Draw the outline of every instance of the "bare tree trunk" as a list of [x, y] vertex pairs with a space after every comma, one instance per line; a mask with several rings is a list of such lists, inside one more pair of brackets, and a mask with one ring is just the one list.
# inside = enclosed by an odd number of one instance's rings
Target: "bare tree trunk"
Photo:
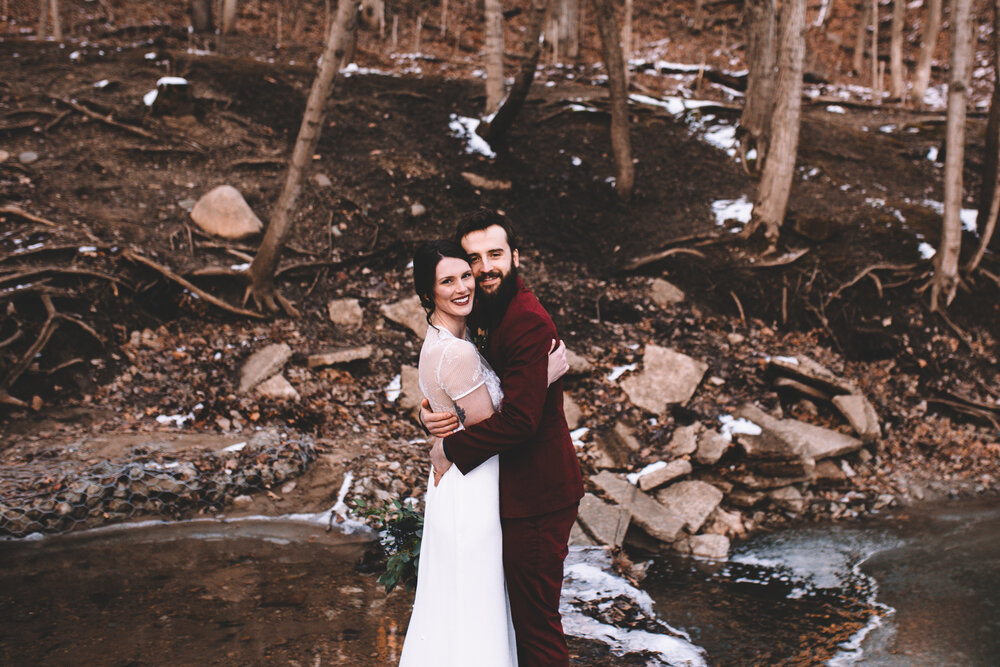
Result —
[[777, 56], [776, 29], [776, 0], [747, 0], [744, 20], [746, 27], [748, 74], [746, 95], [738, 130], [742, 161], [749, 171], [747, 155], [752, 148], [757, 151], [756, 171], [759, 171], [767, 156], [769, 122], [774, 106], [775, 68]]
[[814, 27], [822, 27], [825, 23], [829, 15], [830, 8], [834, 0], [821, 0], [820, 10], [814, 23], [813, 24]]
[[794, 173], [800, 126], [802, 83], [805, 46], [805, 28], [806, 0], [784, 0], [781, 10], [781, 23], [777, 80], [775, 94], [775, 106], [770, 125], [770, 138], [771, 142], [750, 224], [745, 233], [749, 237], [762, 223], [765, 227], [765, 235], [774, 245], [785, 215]]
[[194, 32], [199, 33], [211, 32], [214, 28], [211, 0], [191, 0], [191, 6], [190, 6], [192, 26]]
[[224, 0], [222, 8], [222, 34], [229, 34], [234, 30], [238, 9], [238, 0]]
[[562, 52], [567, 58], [574, 59], [579, 57], [579, 36], [581, 20], [581, 0], [559, 0], [560, 11], [559, 16], [559, 41]]
[[297, 316], [294, 306], [279, 294], [274, 284], [274, 274], [286, 239], [292, 227], [294, 210], [302, 181], [311, 163], [322, 129], [327, 103], [335, 82], [339, 77], [339, 70], [348, 36], [355, 30], [358, 11], [357, 0], [340, 0], [333, 28], [329, 32], [317, 74], [312, 85], [300, 129], [283, 186], [264, 237], [250, 268], [253, 295], [258, 308], [274, 313], [283, 310], [291, 316]]
[[[879, 93], [879, 99], [881, 91], [879, 83], [879, 73], [878, 66], [879, 62], [878, 41], [879, 23], [878, 0], [870, 0], [871, 4], [871, 26], [872, 30], [871, 43], [871, 62], [872, 84], [873, 93]], [[876, 100], [872, 101], [881, 101], [880, 99]]]
[[444, 37], [447, 31], [448, 9], [448, 0], [442, 0], [441, 21], [441, 35]]
[[39, 15], [38, 26], [36, 32], [36, 36], [40, 39], [44, 39], [48, 33], [48, 26], [49, 0], [39, 0]]
[[485, 45], [486, 99], [485, 115], [488, 116], [496, 111], [502, 102], [505, 90], [503, 62], [503, 40], [502, 7], [501, 0], [485, 0]]
[[540, 37], [546, 14], [547, 0], [531, 0], [531, 10], [523, 44], [524, 52], [521, 65], [511, 89], [490, 122], [482, 121], [476, 131], [494, 148], [500, 144], [516, 117], [526, 98], [534, 78], [537, 65], [541, 52], [541, 42]]
[[622, 28], [622, 37], [621, 41], [622, 47], [622, 55], [625, 66], [626, 82], [628, 75], [628, 65], [631, 59], [633, 51], [633, 33], [632, 29], [633, 19], [633, 0], [625, 0], [624, 24]]
[[914, 105], [922, 105], [925, 93], [929, 84], [934, 52], [936, 48], [942, 20], [942, 0], [925, 0], [926, 11], [923, 35], [913, 82], [912, 100]]
[[607, 69], [611, 106], [611, 128], [610, 133], [616, 168], [615, 189], [620, 200], [627, 201], [631, 196], [634, 184], [634, 166], [632, 161], [627, 102], [627, 86], [621, 45], [619, 41], [621, 33], [618, 28], [613, 0], [592, 0], [597, 24], [601, 38], [605, 63]]
[[902, 100], [905, 95], [905, 68], [903, 60], [903, 35], [905, 20], [905, 0], [893, 0], [893, 9], [891, 31], [890, 54], [890, 64], [891, 82], [890, 91], [891, 97]]
[[53, 36], [56, 41], [61, 42], [63, 38], [59, 0], [51, 0], [50, 5], [51, 5], [50, 9], [53, 29]]
[[985, 157], [982, 172], [982, 183], [978, 208], [977, 220], [980, 234], [980, 241], [976, 251], [964, 269], [969, 273], [975, 271], [995, 235], [998, 215], [1000, 211], [1000, 0], [993, 0], [993, 48], [994, 87], [991, 102], [985, 142]]
[[699, 33], [703, 28], [704, 21], [703, 17], [704, 13], [704, 0], [695, 0], [694, 13], [692, 20], [692, 29], [695, 33]]
[[960, 213], [963, 196], [963, 176], [967, 91], [972, 59], [972, 33], [971, 0], [951, 0], [951, 32], [946, 139], [947, 148], [944, 171], [945, 187], [941, 242], [935, 257], [935, 270], [932, 282], [930, 302], [931, 310], [938, 310], [942, 301], [945, 308], [954, 299], [958, 280], [958, 265], [961, 246], [961, 226]]
[[870, 22], [871, 10], [871, 5], [869, 0], [861, 0], [861, 5], [860, 9], [861, 15], [858, 22], [858, 30], [856, 34], [852, 62], [852, 69], [856, 75], [861, 76], [864, 60], [866, 44], [867, 30]]

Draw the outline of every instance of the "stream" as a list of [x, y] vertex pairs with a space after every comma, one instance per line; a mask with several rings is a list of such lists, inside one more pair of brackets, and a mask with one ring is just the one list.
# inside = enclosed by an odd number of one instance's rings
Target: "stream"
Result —
[[[908, 508], [866, 523], [799, 526], [752, 538], [735, 547], [730, 561], [721, 564], [660, 555], [652, 560], [640, 590], [614, 574], [603, 550], [574, 549], [568, 559], [563, 611], [574, 665], [876, 665], [1000, 665], [1000, 500], [981, 499]], [[401, 590], [386, 596], [371, 575], [357, 571], [369, 538], [363, 531], [327, 530], [323, 515], [124, 524], [67, 535], [0, 542], [0, 665], [392, 665], [398, 660], [412, 596]]]

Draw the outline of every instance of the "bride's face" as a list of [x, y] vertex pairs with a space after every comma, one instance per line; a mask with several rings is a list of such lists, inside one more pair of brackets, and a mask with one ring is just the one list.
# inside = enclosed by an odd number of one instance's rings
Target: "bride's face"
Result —
[[471, 313], [475, 288], [475, 281], [469, 263], [461, 259], [450, 257], [444, 257], [437, 263], [434, 291], [434, 297], [435, 311], [455, 317], [465, 318]]

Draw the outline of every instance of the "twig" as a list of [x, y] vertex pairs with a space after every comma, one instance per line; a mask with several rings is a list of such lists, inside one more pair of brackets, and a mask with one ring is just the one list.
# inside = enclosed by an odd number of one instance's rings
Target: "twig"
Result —
[[151, 140], [158, 140], [158, 136], [142, 128], [126, 124], [115, 120], [109, 116], [104, 116], [74, 101], [62, 98], [52, 97], [52, 99], [66, 105], [88, 117], [106, 124]]
[[182, 286], [206, 301], [228, 312], [258, 319], [265, 319], [264, 314], [234, 306], [220, 299], [201, 289], [166, 267], [144, 256], [130, 250], [124, 250], [123, 256], [145, 265], [159, 272], [164, 276]]
[[[845, 290], [854, 285], [868, 275], [878, 270], [892, 270], [897, 272], [908, 271], [917, 268], [918, 264], [909, 264], [901, 265], [895, 264], [877, 263], [867, 267], [861, 271], [852, 279], [842, 285], [829, 296], [826, 300], [827, 305], [839, 297]], [[882, 295], [881, 284], [876, 280], [876, 285], [878, 289], [880, 298]]]
[[634, 259], [622, 266], [619, 270], [621, 272], [630, 272], [659, 261], [675, 254], [688, 254], [705, 260], [705, 255], [699, 251], [689, 248], [672, 248], [639, 258]]
[[744, 310], [742, 306], [741, 302], [737, 296], [734, 291], [730, 290], [730, 294], [737, 306], [740, 316], [742, 322], [745, 326], [747, 322]]
[[16, 273], [12, 273], [0, 276], [0, 283], [19, 281], [32, 276], [48, 273], [74, 275], [83, 275], [101, 278], [114, 283], [125, 284], [122, 280], [114, 276], [94, 270], [74, 267], [61, 267], [52, 265], [34, 268]]
[[6, 205], [1, 207], [0, 208], [0, 214], [8, 214], [15, 215], [29, 221], [52, 227], [61, 228], [62, 225], [30, 213], [14, 205]]
[[66, 110], [61, 113], [48, 123], [42, 128], [43, 133], [51, 130], [58, 124], [72, 113], [71, 110]]
[[809, 248], [801, 248], [803, 249], [794, 250], [784, 254], [776, 258], [755, 263], [748, 264], [748, 268], [764, 268], [788, 265], [794, 262], [810, 251]]
[[45, 346], [58, 326], [57, 313], [49, 295], [42, 295], [41, 299], [46, 309], [48, 316], [35, 341], [15, 365], [4, 380], [3, 386], [5, 390], [10, 388], [29, 366], [36, 356]]

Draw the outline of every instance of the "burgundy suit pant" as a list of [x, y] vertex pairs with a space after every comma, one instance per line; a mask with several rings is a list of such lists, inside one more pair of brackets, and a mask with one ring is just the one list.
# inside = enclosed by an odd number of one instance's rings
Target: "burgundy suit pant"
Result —
[[578, 511], [578, 504], [539, 516], [524, 518], [502, 519], [504, 568], [517, 644], [519, 667], [567, 667], [569, 663], [568, 649], [563, 632], [559, 607], [564, 561], [568, 552], [568, 538]]

